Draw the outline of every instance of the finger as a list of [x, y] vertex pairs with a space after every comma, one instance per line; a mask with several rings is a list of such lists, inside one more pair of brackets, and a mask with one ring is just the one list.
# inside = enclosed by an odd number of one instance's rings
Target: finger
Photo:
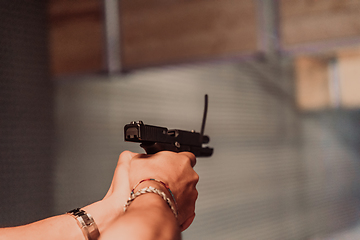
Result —
[[195, 213], [194, 212], [192, 216], [191, 216], [186, 220], [185, 221], [180, 227], [181, 232], [185, 230], [190, 226], [193, 221], [195, 217]]
[[129, 163], [131, 160], [133, 158], [138, 155], [138, 153], [134, 153], [130, 151], [123, 151], [120, 155], [118, 161], [118, 165], [121, 164], [125, 163]]
[[180, 152], [179, 154], [183, 155], [190, 159], [191, 163], [191, 165], [193, 168], [196, 164], [196, 158], [194, 154], [190, 152]]
[[113, 193], [114, 189], [114, 183], [116, 180], [116, 176], [118, 175], [119, 167], [120, 165], [127, 164], [131, 161], [131, 159], [137, 155], [139, 154], [135, 153], [134, 153], [130, 151], [123, 151], [119, 156], [116, 169], [115, 170], [111, 184], [109, 189], [104, 198], [105, 199], [111, 195]]

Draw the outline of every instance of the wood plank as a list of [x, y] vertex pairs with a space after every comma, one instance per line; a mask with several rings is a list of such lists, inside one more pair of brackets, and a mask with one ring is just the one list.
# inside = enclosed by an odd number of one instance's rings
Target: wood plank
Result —
[[163, 0], [155, 1], [134, 0], [132, 1], [121, 1], [120, 9], [121, 13], [122, 59], [123, 67], [129, 69], [147, 66], [167, 64], [200, 60], [215, 59], [236, 56], [257, 51], [257, 29], [256, 8], [255, 1], [251, 0], [238, 1], [236, 0], [202, 0], [192, 1], [188, 0], [178, 1], [167, 1]]
[[[350, 54], [339, 54], [338, 61], [339, 72], [340, 88], [340, 95], [341, 99], [342, 107], [347, 108], [360, 108], [360, 78], [359, 80], [360, 72], [360, 58], [359, 49], [357, 49], [358, 55]], [[353, 51], [356, 52], [356, 50]]]
[[292, 47], [301, 44], [310, 44], [325, 41], [338, 41], [346, 39], [360, 38], [360, 0], [348, 0], [344, 1], [336, 0], [290, 0], [280, 0], [279, 4], [280, 24], [280, 29], [283, 47], [286, 48]]
[[53, 75], [74, 74], [89, 72], [96, 72], [102, 70], [103, 66], [103, 46], [104, 48], [103, 33], [102, 0], [83, 0], [71, 1], [51, 0], [49, 3], [49, 44], [51, 63], [51, 71]]
[[328, 62], [327, 60], [319, 58], [302, 56], [295, 59], [296, 80], [296, 95], [299, 108], [303, 110], [318, 110], [330, 107], [329, 81], [328, 68]]

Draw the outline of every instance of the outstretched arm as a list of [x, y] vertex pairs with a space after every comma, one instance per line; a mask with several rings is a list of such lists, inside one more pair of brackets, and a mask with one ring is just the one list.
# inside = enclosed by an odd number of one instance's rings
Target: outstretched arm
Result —
[[[0, 239], [5, 240], [20, 240], [27, 239], [46, 240], [50, 239], [55, 240], [61, 240], [65, 239], [72, 240], [84, 240], [84, 236], [81, 230], [77, 224], [75, 219], [68, 214], [63, 214], [42, 220], [29, 224], [21, 226], [0, 229]], [[100, 232], [104, 230], [108, 224], [110, 224], [117, 217], [113, 210], [114, 210], [109, 201], [104, 200], [97, 202], [83, 208], [86, 212], [90, 213], [95, 220]]]
[[[131, 239], [151, 240], [156, 239], [181, 239], [180, 232], [184, 230], [190, 225], [194, 218], [195, 203], [197, 196], [196, 184], [198, 180], [198, 176], [193, 169], [196, 161], [194, 156], [190, 153], [182, 153], [162, 152], [152, 155], [137, 154], [126, 151], [120, 155], [111, 186], [105, 198], [81, 209], [92, 215], [100, 233], [100, 240]], [[84, 236], [75, 219], [67, 213], [22, 226], [0, 229], [0, 239], [7, 240], [34, 239], [39, 240], [46, 239], [58, 240], [62, 239], [75, 240], [84, 240]], [[124, 213], [123, 207], [129, 197], [132, 188], [140, 181], [149, 178], [155, 178], [167, 183], [166, 187], [155, 181], [143, 181], [135, 190], [150, 186], [158, 189], [167, 194], [168, 199], [172, 197], [168, 190], [171, 189], [175, 200], [179, 216], [176, 218], [166, 202], [159, 195], [152, 193], [146, 193], [136, 198]]]

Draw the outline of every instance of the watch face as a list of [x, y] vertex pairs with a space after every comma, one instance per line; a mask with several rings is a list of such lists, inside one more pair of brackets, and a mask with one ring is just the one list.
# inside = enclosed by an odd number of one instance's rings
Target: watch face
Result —
[[90, 240], [94, 240], [98, 238], [100, 234], [95, 222], [94, 221], [91, 216], [84, 211], [79, 208], [75, 209], [74, 209], [66, 213], [73, 215], [74, 217], [77, 221], [79, 226], [82, 230], [85, 237]]
[[86, 226], [90, 226], [92, 223], [91, 219], [89, 218], [87, 214], [85, 214], [81, 215], [82, 218], [86, 225]]

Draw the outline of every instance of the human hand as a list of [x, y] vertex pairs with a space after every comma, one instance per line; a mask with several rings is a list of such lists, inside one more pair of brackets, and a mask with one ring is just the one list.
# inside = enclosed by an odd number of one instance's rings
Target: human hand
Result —
[[198, 194], [196, 187], [199, 177], [193, 169], [196, 163], [196, 158], [192, 153], [186, 152], [178, 153], [163, 151], [153, 155], [138, 154], [129, 151], [125, 151], [120, 154], [111, 185], [104, 199], [112, 198], [115, 205], [118, 210], [119, 215], [123, 214], [122, 210], [123, 205], [118, 203], [125, 203], [129, 197], [131, 189], [140, 181], [144, 179], [151, 178], [159, 179], [168, 185], [175, 197], [178, 209], [178, 222], [182, 232], [189, 227], [195, 216], [195, 204]]
[[125, 203], [129, 197], [131, 189], [130, 184], [129, 178], [130, 168], [130, 163], [133, 157], [139, 154], [128, 151], [125, 151], [120, 154], [116, 168], [114, 174], [111, 185], [104, 199], [113, 198], [116, 203], [118, 211], [117, 211], [119, 215], [123, 214], [123, 207], [122, 203]]
[[141, 180], [149, 178], [154, 178], [163, 181], [168, 185], [176, 199], [178, 210], [178, 222], [180, 226], [180, 230], [183, 231], [189, 227], [195, 216], [195, 204], [198, 194], [196, 187], [199, 177], [197, 173], [193, 169], [196, 163], [196, 158], [191, 152], [185, 152], [177, 153], [165, 151], [162, 151], [153, 155], [146, 155], [144, 154], [134, 155], [130, 163], [130, 171], [129, 178], [131, 187], [136, 185]]

